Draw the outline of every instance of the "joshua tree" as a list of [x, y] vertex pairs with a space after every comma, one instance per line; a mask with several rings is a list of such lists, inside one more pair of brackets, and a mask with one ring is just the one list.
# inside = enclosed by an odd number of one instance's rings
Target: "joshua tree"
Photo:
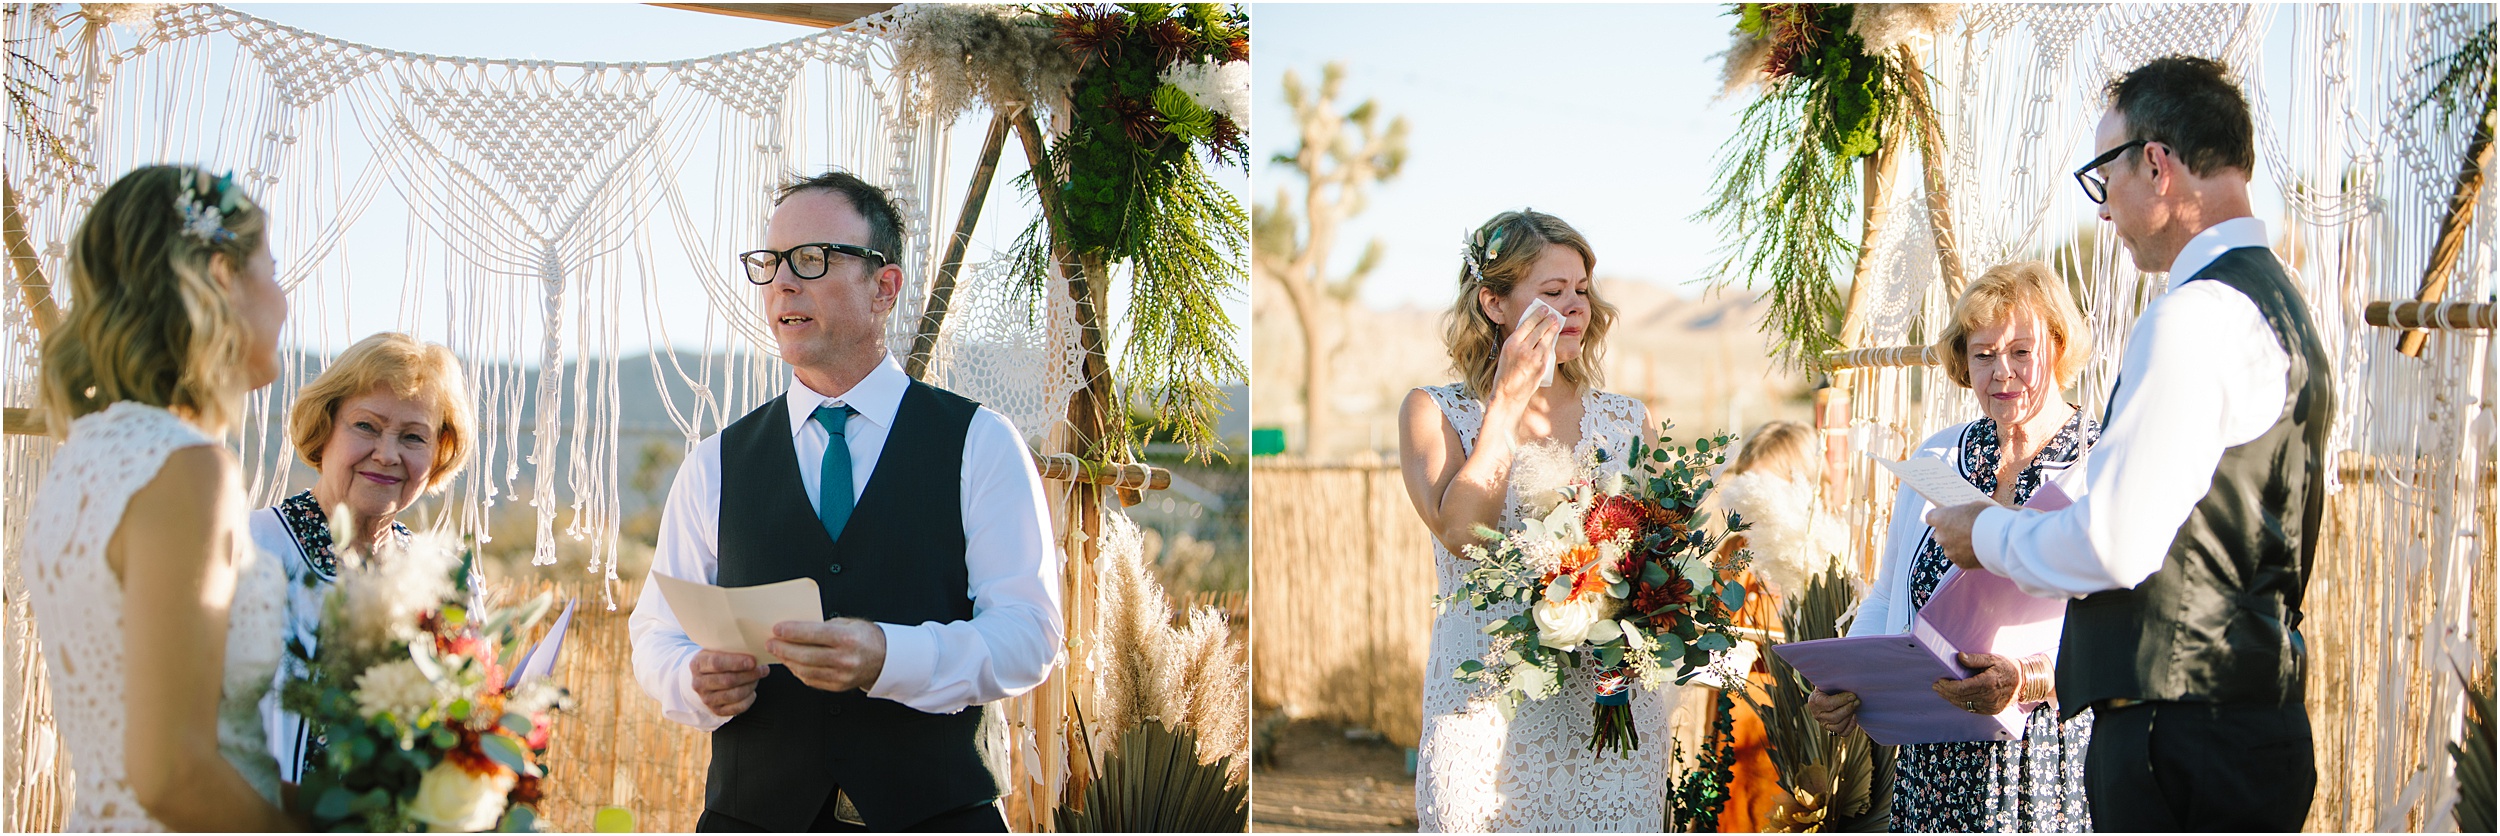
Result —
[[1330, 277], [1328, 263], [1341, 222], [1361, 212], [1367, 187], [1396, 177], [1406, 156], [1407, 120], [1393, 117], [1383, 131], [1375, 102], [1367, 100], [1340, 115], [1335, 109], [1344, 74], [1342, 63], [1326, 64], [1316, 97], [1311, 95], [1296, 72], [1288, 70], [1281, 81], [1286, 101], [1293, 107], [1301, 141], [1293, 152], [1277, 154], [1272, 161], [1292, 168], [1304, 181], [1299, 217], [1288, 189], [1280, 186], [1273, 203], [1254, 207], [1254, 280], [1272, 281], [1283, 290], [1298, 323], [1303, 341], [1303, 431], [1300, 450], [1308, 456], [1329, 451], [1329, 403], [1333, 379], [1332, 364], [1343, 343], [1345, 314], [1382, 252], [1382, 241], [1372, 239], [1351, 271]]

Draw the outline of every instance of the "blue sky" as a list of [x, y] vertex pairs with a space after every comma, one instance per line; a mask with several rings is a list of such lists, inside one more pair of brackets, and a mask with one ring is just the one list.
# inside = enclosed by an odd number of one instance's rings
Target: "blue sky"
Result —
[[[1735, 129], [1741, 102], [1711, 103], [1730, 22], [1719, 5], [1269, 5], [1259, 6], [1253, 60], [1258, 85], [1253, 158], [1263, 160], [1299, 142], [1278, 82], [1289, 69], [1315, 88], [1322, 65], [1336, 59], [1347, 67], [1340, 109], [1376, 97], [1385, 115], [1405, 115], [1411, 123], [1410, 158], [1398, 179], [1374, 189], [1366, 211], [1340, 233], [1346, 266], [1373, 235], [1385, 239], [1384, 260], [1363, 294], [1372, 305], [1446, 305], [1460, 237], [1494, 213], [1527, 206], [1561, 216], [1591, 238], [1602, 274], [1674, 283], [1702, 276], [1716, 243], [1711, 227], [1691, 220], [1709, 186], [1710, 156]], [[1301, 179], [1285, 166], [1261, 164], [1255, 199], [1272, 202], [1278, 184], [1291, 184], [1298, 196]]]
[[[1289, 69], [1315, 88], [1322, 66], [1333, 59], [1347, 66], [1339, 110], [1376, 98], [1385, 116], [1404, 114], [1411, 122], [1410, 157], [1401, 176], [1372, 190], [1366, 211], [1341, 229], [1337, 269], [1349, 267], [1371, 237], [1385, 240], [1384, 259], [1364, 290], [1363, 300], [1374, 307], [1449, 305], [1460, 237], [1495, 213], [1525, 206], [1556, 214], [1591, 238], [1601, 275], [1664, 284], [1687, 296], [1700, 295], [1720, 242], [1714, 226], [1693, 219], [1707, 204], [1716, 155], [1735, 130], [1747, 96], [1718, 101], [1720, 61], [1732, 24], [1726, 5], [1260, 4], [1254, 59], [1257, 94], [1253, 159], [1264, 160], [1299, 143], [1279, 82]], [[1255, 200], [1270, 203], [1281, 183], [1300, 195], [1301, 179], [1289, 167], [1262, 162], [1256, 172]], [[2262, 174], [2252, 190], [2261, 218], [2280, 217], [2273, 186]], [[2268, 45], [2268, 64], [2280, 72], [2290, 42], [2278, 17]]]

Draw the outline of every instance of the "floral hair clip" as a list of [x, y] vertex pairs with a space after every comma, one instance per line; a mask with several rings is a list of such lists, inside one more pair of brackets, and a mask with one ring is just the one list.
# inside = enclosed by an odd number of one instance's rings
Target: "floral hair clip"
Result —
[[[221, 245], [234, 239], [235, 234], [224, 226], [224, 217], [245, 205], [238, 190], [234, 188], [230, 172], [211, 181], [203, 171], [195, 177], [196, 186], [183, 188], [175, 201], [175, 207], [183, 218], [182, 232], [210, 246]], [[215, 201], [214, 206], [202, 200], [203, 195]]]
[[[1482, 264], [1498, 258], [1508, 229], [1506, 225], [1492, 225], [1491, 231], [1481, 228], [1471, 234], [1462, 249], [1462, 257], [1471, 279], [1479, 285], [1485, 282], [1481, 269]], [[1477, 256], [1480, 250], [1485, 254], [1481, 257]]]

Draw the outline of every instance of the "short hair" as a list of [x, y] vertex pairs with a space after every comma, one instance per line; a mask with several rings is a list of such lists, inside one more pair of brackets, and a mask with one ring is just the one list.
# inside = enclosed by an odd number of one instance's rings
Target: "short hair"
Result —
[[459, 359], [444, 345], [424, 343], [405, 333], [381, 332], [359, 341], [333, 360], [320, 375], [298, 392], [290, 413], [289, 436], [301, 460], [317, 470], [321, 465], [321, 452], [333, 435], [339, 407], [346, 400], [384, 389], [401, 398], [432, 400], [439, 414], [432, 467], [425, 483], [428, 492], [437, 491], [465, 466], [476, 437], [475, 407]]
[[1814, 463], [1822, 460], [1822, 451], [1814, 447], [1821, 434], [1808, 425], [1796, 421], [1774, 420], [1760, 425], [1743, 443], [1736, 458], [1724, 472], [1725, 477], [1762, 470], [1792, 481], [1803, 481], [1816, 474]]
[[1967, 357], [1969, 337], [1975, 331], [2007, 322], [2025, 311], [2040, 317], [2056, 350], [2052, 370], [2061, 389], [2086, 363], [2094, 339], [2064, 280], [2039, 261], [2009, 263], [1991, 268], [1968, 286], [1954, 304], [1947, 324], [1935, 345], [1940, 362], [1949, 380], [1965, 388], [1973, 387]]
[[774, 199], [776, 208], [795, 194], [811, 191], [826, 191], [842, 195], [870, 226], [870, 239], [866, 245], [885, 255], [888, 264], [902, 264], [905, 232], [901, 215], [885, 190], [850, 173], [836, 169], [815, 176], [796, 179], [780, 187]]
[[[1462, 264], [1458, 273], [1459, 294], [1447, 318], [1444, 342], [1454, 368], [1474, 397], [1488, 397], [1498, 363], [1503, 335], [1513, 323], [1495, 323], [1482, 311], [1479, 290], [1507, 298], [1548, 246], [1568, 246], [1579, 254], [1587, 270], [1594, 271], [1594, 252], [1585, 238], [1566, 222], [1551, 215], [1529, 209], [1501, 213], [1478, 228], [1466, 241], [1467, 256], [1476, 260], [1480, 270]], [[1557, 378], [1576, 387], [1601, 387], [1603, 343], [1617, 310], [1600, 296], [1593, 279], [1589, 294], [1590, 316], [1581, 338], [1582, 350], [1576, 359], [1558, 364]]]
[[[71, 307], [41, 345], [42, 401], [52, 435], [65, 437], [73, 420], [125, 400], [171, 410], [212, 431], [221, 432], [240, 416], [251, 347], [249, 327], [212, 274], [212, 261], [222, 257], [238, 275], [264, 244], [265, 214], [238, 184], [188, 165], [151, 165], [127, 173], [99, 194], [72, 238], [65, 273]], [[189, 231], [181, 205], [187, 197], [205, 207], [223, 209], [219, 225], [228, 235], [217, 241]]]
[[2225, 65], [2204, 58], [2174, 55], [2157, 58], [2111, 81], [2106, 89], [2111, 108], [2125, 115], [2129, 140], [2157, 141], [2169, 146], [2191, 173], [2201, 177], [2227, 167], [2254, 174], [2253, 127], [2249, 104]]

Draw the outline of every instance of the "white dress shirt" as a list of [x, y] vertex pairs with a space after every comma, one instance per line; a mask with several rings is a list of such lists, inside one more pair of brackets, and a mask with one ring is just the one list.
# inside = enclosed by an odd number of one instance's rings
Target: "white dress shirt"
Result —
[[[1040, 684], [1060, 658], [1063, 630], [1059, 597], [1059, 561], [1039, 476], [1023, 440], [1004, 415], [980, 407], [968, 426], [961, 466], [960, 502], [972, 620], [945, 623], [879, 624], [887, 643], [883, 669], [866, 695], [895, 701], [925, 713], [948, 713], [1022, 694]], [[855, 500], [870, 482], [910, 380], [889, 356], [849, 391], [830, 396], [812, 391], [794, 377], [785, 400], [799, 471], [811, 508], [818, 504], [821, 462], [831, 436], [809, 416], [822, 404], [847, 405], [857, 411], [846, 424]], [[704, 438], [678, 471], [663, 513], [651, 571], [689, 581], [716, 583], [722, 466], [719, 434]], [[669, 719], [704, 731], [715, 729], [731, 718], [713, 714], [692, 688], [690, 661], [700, 649], [685, 633], [654, 584], [646, 584], [629, 622], [636, 680]]]
[[2196, 234], [2172, 264], [2170, 289], [2151, 303], [2135, 323], [2125, 349], [2111, 416], [2086, 465], [2087, 493], [2061, 512], [1988, 508], [1973, 522], [1973, 549], [1980, 563], [2033, 595], [2080, 597], [2104, 590], [2135, 587], [2161, 568], [2178, 530], [2208, 491], [2219, 460], [2226, 449], [2253, 441], [2279, 420], [2287, 407], [2289, 357], [2253, 301], [2221, 281], [2187, 281], [2229, 249], [2267, 246], [2266, 227], [2255, 218], [2236, 218]]

